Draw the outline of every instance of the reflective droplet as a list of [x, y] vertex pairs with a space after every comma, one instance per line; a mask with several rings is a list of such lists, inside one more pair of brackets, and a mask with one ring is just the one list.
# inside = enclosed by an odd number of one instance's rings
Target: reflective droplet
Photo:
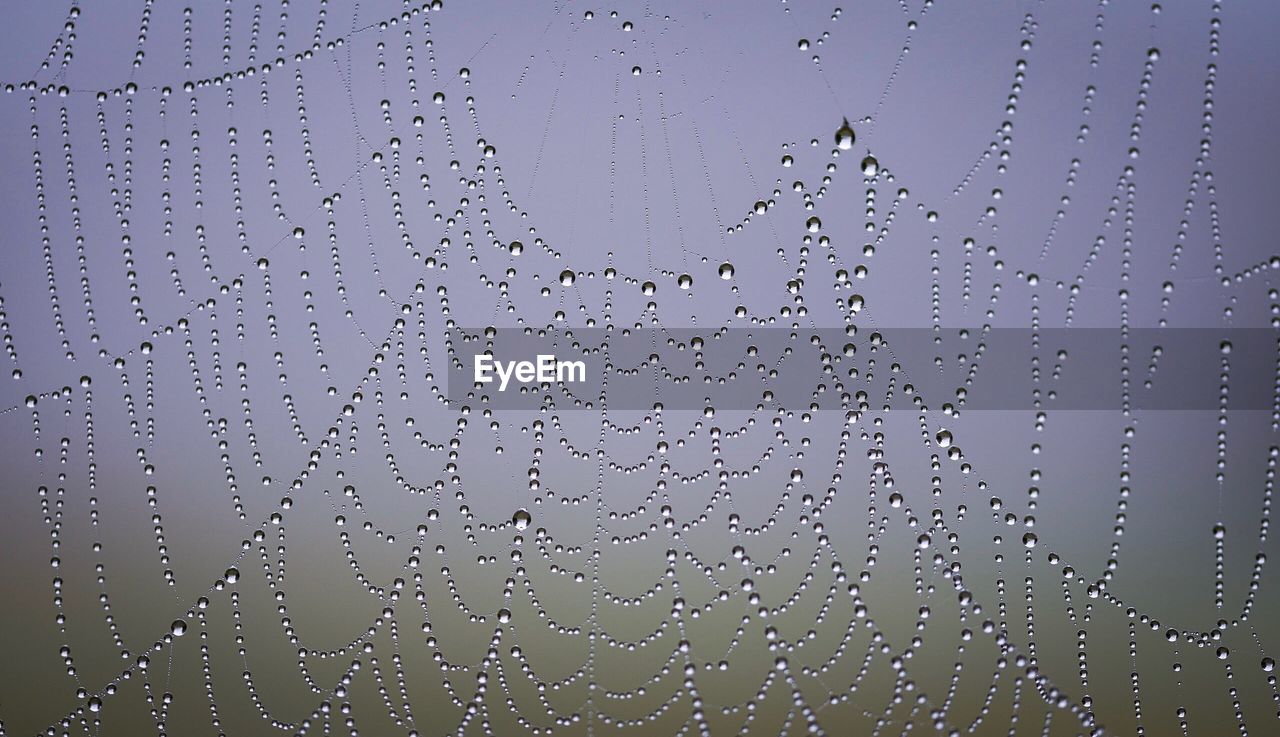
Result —
[[532, 516], [528, 511], [522, 508], [517, 510], [512, 517], [513, 524], [517, 530], [523, 530], [527, 528], [532, 521]]
[[840, 150], [848, 150], [852, 148], [855, 141], [855, 132], [849, 124], [846, 118], [840, 128], [836, 131], [835, 138], [837, 146]]

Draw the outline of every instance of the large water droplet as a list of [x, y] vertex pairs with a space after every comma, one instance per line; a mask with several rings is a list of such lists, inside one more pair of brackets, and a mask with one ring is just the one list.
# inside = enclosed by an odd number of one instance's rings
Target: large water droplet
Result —
[[515, 511], [512, 517], [512, 522], [517, 530], [524, 530], [532, 523], [532, 515], [526, 510], [522, 508]]
[[848, 150], [853, 147], [855, 140], [855, 133], [846, 118], [835, 134], [835, 139], [837, 147], [841, 150]]

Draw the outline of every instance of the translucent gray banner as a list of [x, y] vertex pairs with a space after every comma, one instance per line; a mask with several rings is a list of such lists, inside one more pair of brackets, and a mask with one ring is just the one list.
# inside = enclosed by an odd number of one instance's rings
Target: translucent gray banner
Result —
[[671, 410], [940, 410], [1275, 410], [1279, 393], [1280, 331], [1268, 328], [1172, 328], [959, 329], [850, 327], [809, 329], [554, 329], [482, 328], [456, 329], [449, 334], [448, 400], [455, 406], [509, 410], [566, 409], [648, 409], [657, 404]]

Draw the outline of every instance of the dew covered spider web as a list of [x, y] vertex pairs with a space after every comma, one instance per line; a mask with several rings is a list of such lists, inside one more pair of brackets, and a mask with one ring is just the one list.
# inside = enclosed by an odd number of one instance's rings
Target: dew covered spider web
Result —
[[[574, 2], [133, 2], [10, 5], [0, 45], [5, 230], [0, 265], [0, 469], [0, 735], [876, 735], [1277, 734], [1280, 704], [1271, 510], [1280, 443], [1280, 300], [1274, 230], [1279, 12], [1268, 4], [914, 1], [589, 4]], [[600, 384], [539, 386], [525, 407], [466, 381], [466, 352], [513, 333], [599, 360]], [[812, 373], [787, 372], [792, 355], [815, 360]]]

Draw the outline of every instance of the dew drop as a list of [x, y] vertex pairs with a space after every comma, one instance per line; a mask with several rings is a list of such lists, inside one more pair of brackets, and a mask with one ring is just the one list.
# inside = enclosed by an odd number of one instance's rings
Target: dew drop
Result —
[[526, 509], [519, 509], [512, 515], [512, 523], [517, 530], [524, 530], [532, 523], [532, 515]]
[[848, 150], [853, 147], [855, 140], [855, 133], [846, 118], [835, 134], [835, 140], [837, 147], [841, 150]]

